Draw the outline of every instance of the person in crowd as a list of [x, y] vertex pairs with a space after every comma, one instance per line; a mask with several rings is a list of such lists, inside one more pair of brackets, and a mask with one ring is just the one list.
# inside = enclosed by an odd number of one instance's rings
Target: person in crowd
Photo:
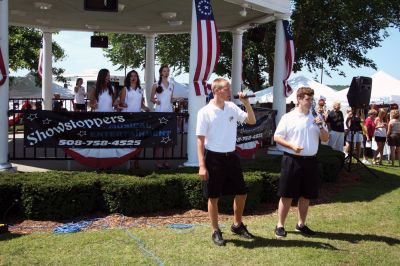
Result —
[[349, 150], [349, 142], [345, 141], [347, 140], [347, 136], [349, 132], [349, 129], [347, 125], [347, 120], [349, 113], [352, 113], [352, 108], [350, 107], [348, 107], [344, 116], [344, 135], [345, 149], [344, 147], [345, 154], [347, 157]]
[[241, 91], [238, 96], [246, 109], [247, 113], [242, 110], [232, 102], [229, 101], [231, 93], [230, 83], [226, 80], [222, 78], [216, 78], [212, 84], [212, 89], [214, 98], [198, 112], [196, 130], [198, 149], [199, 171], [199, 175], [203, 183], [204, 195], [208, 200], [208, 211], [210, 218], [213, 232], [212, 239], [215, 244], [221, 246], [226, 244], [218, 224], [218, 200], [221, 195], [235, 195], [234, 202], [234, 221], [231, 227], [232, 232], [246, 238], [250, 239], [254, 238], [242, 221], [242, 217], [245, 205], [246, 197], [246, 189], [239, 158], [235, 152], [237, 129], [237, 122], [246, 123], [253, 125], [256, 121], [253, 110], [247, 98], [246, 99]]
[[114, 103], [115, 99], [114, 90], [110, 82], [110, 73], [108, 69], [101, 69], [98, 74], [96, 84], [92, 90], [92, 94], [90, 98], [90, 106], [94, 111], [99, 112], [114, 112]]
[[340, 102], [334, 102], [333, 105], [333, 110], [329, 112], [327, 117], [326, 122], [330, 130], [329, 135], [329, 140], [328, 145], [332, 147], [333, 149], [338, 151], [343, 152], [344, 140], [344, 119], [343, 114], [340, 109], [341, 105], [340, 106]]
[[[166, 65], [162, 65], [159, 70], [159, 81], [152, 86], [151, 97], [150, 96], [151, 101], [155, 104], [155, 112], [173, 112], [172, 99], [173, 98], [174, 84], [170, 82], [168, 78], [170, 73], [170, 68]], [[170, 167], [169, 163], [165, 159], [163, 163], [159, 160], [157, 160], [156, 165], [156, 169], [169, 169]], [[164, 147], [164, 159], [172, 157], [172, 147]], [[163, 148], [155, 148], [155, 157], [160, 158], [162, 155]]]
[[316, 108], [316, 112], [326, 121], [328, 114], [327, 108], [326, 105], [326, 98], [322, 95], [321, 94]]
[[314, 93], [314, 90], [308, 87], [300, 87], [297, 92], [297, 98], [298, 106], [292, 111], [283, 115], [276, 129], [274, 136], [274, 140], [277, 144], [278, 148], [284, 152], [281, 165], [281, 174], [279, 182], [278, 195], [280, 198], [278, 208], [278, 221], [274, 231], [277, 238], [281, 238], [286, 237], [287, 233], [284, 227], [286, 218], [290, 208], [293, 198], [298, 199], [298, 222], [296, 223], [295, 230], [306, 236], [314, 236], [316, 232], [312, 230], [306, 225], [306, 221], [310, 200], [318, 197], [320, 178], [318, 172], [318, 164], [316, 156], [318, 149], [319, 141], [324, 142], [328, 141], [329, 135], [327, 129], [323, 125], [323, 119], [319, 116], [314, 117], [311, 111]]
[[348, 133], [346, 137], [346, 146], [348, 147], [347, 152], [349, 155], [351, 151], [353, 156], [357, 157], [355, 158], [360, 158], [361, 150], [361, 145], [363, 141], [363, 137], [362, 124], [359, 112], [355, 112], [355, 114], [352, 113], [354, 112], [350, 109], [348, 112], [347, 116], [346, 123], [345, 123], [348, 129]]
[[365, 136], [364, 152], [363, 154], [364, 158], [362, 161], [363, 163], [368, 165], [371, 164], [368, 160], [368, 158], [373, 156], [372, 143], [372, 139], [374, 135], [376, 125], [375, 124], [375, 119], [377, 115], [377, 111], [374, 109], [370, 109], [368, 112], [368, 117], [364, 120], [364, 125], [366, 129]]
[[[122, 112], [140, 112], [143, 110], [149, 112], [149, 108], [145, 105], [144, 98], [144, 90], [141, 88], [139, 75], [136, 70], [131, 70], [126, 76], [124, 83], [124, 87], [120, 93], [119, 105]], [[133, 164], [133, 168], [138, 170], [139, 166], [139, 161], [134, 159]]]
[[67, 111], [65, 107], [64, 109], [63, 103], [63, 99], [62, 101], [59, 93], [54, 93], [53, 99], [52, 110], [55, 111]]
[[373, 164], [382, 164], [383, 155], [384, 147], [386, 142], [387, 136], [387, 128], [386, 111], [382, 108], [380, 108], [379, 111], [378, 115], [375, 119], [374, 124], [375, 122], [375, 126], [374, 137], [377, 144], [377, 149], [373, 157]]
[[391, 160], [391, 165], [394, 167], [396, 158], [397, 158], [398, 162], [398, 166], [400, 166], [400, 117], [399, 110], [391, 110], [390, 113], [391, 120], [389, 121], [387, 134], [388, 138], [387, 140], [390, 148]]
[[83, 80], [82, 78], [78, 78], [76, 81], [76, 85], [74, 88], [74, 109], [75, 111], [80, 112], [86, 111], [86, 106], [85, 97], [86, 97], [85, 88], [81, 85], [83, 84]]

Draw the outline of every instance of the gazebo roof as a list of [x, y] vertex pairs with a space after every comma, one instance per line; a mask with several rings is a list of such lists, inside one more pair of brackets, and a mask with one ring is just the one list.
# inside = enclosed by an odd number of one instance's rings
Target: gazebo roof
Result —
[[[163, 34], [185, 32], [190, 32], [191, 24], [192, 0], [119, 0], [119, 12], [100, 12], [84, 10], [84, 0], [9, 0], [9, 23], [13, 25], [40, 28], [53, 28], [57, 30], [112, 32], [141, 33], [159, 33]], [[247, 28], [250, 23], [261, 23], [269, 16], [286, 16], [290, 11], [289, 0], [212, 0], [212, 4], [217, 26], [220, 31], [225, 31], [240, 27]], [[162, 16], [164, 12], [176, 12], [176, 18], [169, 19]], [[247, 16], [241, 16], [238, 12], [242, 10], [246, 6]], [[170, 25], [174, 21], [182, 21], [182, 25]], [[44, 4], [51, 4], [50, 9], [42, 9]]]

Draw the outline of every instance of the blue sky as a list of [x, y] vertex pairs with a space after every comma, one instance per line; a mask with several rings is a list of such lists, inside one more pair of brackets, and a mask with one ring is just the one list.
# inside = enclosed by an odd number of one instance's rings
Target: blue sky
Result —
[[[112, 65], [103, 55], [102, 48], [90, 48], [90, 37], [93, 33], [85, 32], [79, 32], [63, 31], [56, 35], [53, 35], [53, 39], [63, 47], [67, 56], [63, 61], [55, 63], [54, 65], [66, 69], [66, 74], [74, 74], [78, 75], [90, 71], [95, 72], [102, 68], [108, 68], [112, 74], [119, 75], [124, 75], [124, 71], [114, 71], [117, 67]], [[375, 61], [379, 69], [400, 80], [400, 52], [398, 52], [400, 43], [400, 32], [395, 29], [389, 29], [390, 36], [383, 41], [380, 47], [368, 51], [367, 56]], [[326, 75], [323, 76], [323, 83], [331, 85], [349, 85], [350, 81], [353, 76], [370, 76], [375, 73], [375, 70], [368, 68], [360, 68], [354, 69], [345, 64], [340, 70], [346, 72], [346, 78], [331, 72], [332, 78], [330, 78]], [[306, 71], [302, 71], [292, 75], [291, 78], [299, 75], [303, 75], [310, 78], [317, 77], [320, 81], [320, 71], [313, 73]], [[188, 74], [174, 78], [180, 82], [188, 82]], [[11, 74], [18, 75], [25, 75], [27, 71], [20, 71]], [[143, 81], [143, 71], [137, 68], [140, 74]]]

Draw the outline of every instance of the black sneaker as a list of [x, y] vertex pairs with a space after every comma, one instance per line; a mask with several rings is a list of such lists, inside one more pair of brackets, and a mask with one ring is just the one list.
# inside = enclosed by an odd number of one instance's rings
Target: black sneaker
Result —
[[316, 232], [312, 230], [308, 227], [305, 225], [302, 227], [301, 227], [297, 224], [296, 223], [295, 231], [299, 232], [305, 236], [312, 236], [316, 235]]
[[222, 236], [222, 233], [219, 229], [215, 231], [214, 232], [212, 235], [212, 239], [215, 244], [219, 246], [224, 246], [226, 243], [226, 241], [224, 240]]
[[236, 234], [241, 236], [241, 237], [249, 239], [253, 239], [254, 237], [254, 235], [253, 235], [248, 231], [246, 226], [242, 223], [240, 225], [236, 226], [233, 224], [232, 223], [231, 230], [232, 232]]
[[275, 232], [275, 236], [278, 238], [283, 238], [287, 236], [287, 232], [285, 231], [284, 227], [276, 227], [274, 231]]

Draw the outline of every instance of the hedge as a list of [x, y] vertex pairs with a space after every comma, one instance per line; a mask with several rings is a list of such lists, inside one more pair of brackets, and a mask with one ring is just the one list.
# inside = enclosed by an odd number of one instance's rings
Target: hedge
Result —
[[[157, 174], [149, 170], [140, 170], [134, 177], [131, 172], [121, 171], [111, 173], [75, 172], [52, 171], [44, 173], [0, 173], [0, 221], [11, 212], [18, 212], [27, 218], [40, 219], [68, 219], [97, 212], [114, 213], [121, 213], [128, 215], [154, 212], [173, 209], [206, 209], [206, 201], [202, 195], [202, 185], [197, 176], [197, 169], [189, 168], [183, 168], [163, 172]], [[246, 211], [252, 211], [264, 202], [275, 202], [281, 164], [280, 156], [269, 156], [260, 160], [243, 160], [244, 175], [248, 191], [246, 206]], [[319, 167], [324, 181], [334, 182], [343, 164], [343, 156], [323, 146], [318, 152]], [[219, 207], [221, 212], [232, 212], [232, 197], [221, 197]]]

